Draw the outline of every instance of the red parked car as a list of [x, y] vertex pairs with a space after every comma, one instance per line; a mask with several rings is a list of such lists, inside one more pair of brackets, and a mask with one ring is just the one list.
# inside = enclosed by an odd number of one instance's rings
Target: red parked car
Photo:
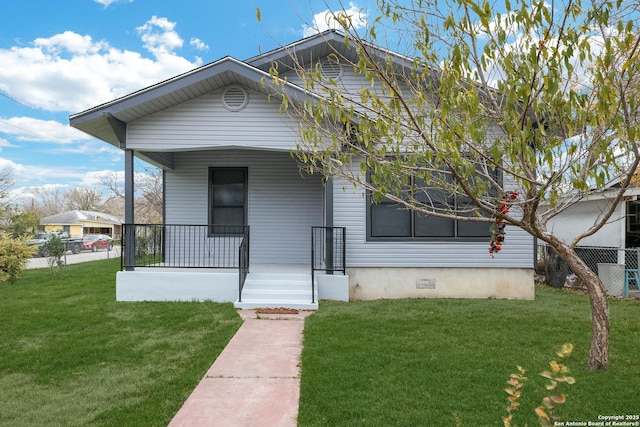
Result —
[[106, 235], [96, 234], [90, 234], [83, 237], [83, 249], [88, 250], [95, 252], [99, 249], [105, 248], [109, 251], [114, 247], [111, 241], [111, 237]]

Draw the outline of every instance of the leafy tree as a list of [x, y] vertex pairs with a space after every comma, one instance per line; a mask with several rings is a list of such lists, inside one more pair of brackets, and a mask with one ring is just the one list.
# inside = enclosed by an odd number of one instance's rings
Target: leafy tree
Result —
[[17, 238], [29, 236], [34, 234], [37, 232], [40, 222], [40, 216], [34, 211], [30, 211], [26, 210], [12, 215], [10, 219], [9, 230], [13, 238]]
[[23, 238], [14, 238], [4, 233], [0, 236], [0, 280], [11, 283], [15, 283], [27, 265], [30, 258], [33, 256], [34, 248], [26, 244]]
[[[368, 83], [354, 89], [322, 74], [321, 67], [303, 62], [292, 53], [295, 72], [306, 89], [324, 96], [304, 104], [287, 95], [287, 79], [272, 67], [273, 83], [281, 87], [284, 107], [303, 121], [302, 140], [298, 153], [309, 169], [344, 178], [372, 193], [377, 202], [385, 198], [402, 206], [436, 217], [485, 222], [494, 229], [492, 255], [501, 249], [508, 227], [519, 227], [552, 247], [588, 288], [592, 317], [592, 337], [587, 365], [591, 369], [605, 369], [609, 363], [609, 315], [605, 291], [599, 278], [573, 250], [580, 240], [596, 232], [610, 218], [638, 165], [638, 120], [640, 68], [637, 11], [623, 9], [628, 2], [601, 0], [590, 2], [580, 0], [489, 3], [481, 0], [378, 0], [379, 15], [364, 35], [358, 34], [345, 11], [333, 15], [344, 31], [346, 43], [358, 53], [354, 57], [336, 49], [329, 57], [354, 71]], [[612, 180], [619, 179], [619, 187], [598, 219], [569, 243], [562, 240], [547, 225], [551, 218], [593, 193], [601, 193]], [[399, 40], [407, 46], [404, 57], [374, 49], [370, 43], [383, 38]], [[436, 199], [427, 197], [435, 189], [446, 196]], [[455, 198], [467, 201], [463, 205], [446, 203]]]

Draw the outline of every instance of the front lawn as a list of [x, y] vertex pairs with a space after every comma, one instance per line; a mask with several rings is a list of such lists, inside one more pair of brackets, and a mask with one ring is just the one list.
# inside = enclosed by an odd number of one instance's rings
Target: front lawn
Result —
[[240, 325], [241, 320], [231, 304], [158, 302], [138, 303], [115, 302], [115, 274], [120, 266], [119, 258], [66, 266], [64, 275], [53, 277], [48, 269], [27, 270], [14, 286], [0, 282], [0, 426], [166, 426]]
[[[505, 383], [518, 364], [528, 370], [520, 407], [515, 414], [516, 425], [539, 426], [533, 411], [545, 394], [544, 380], [539, 376], [562, 343], [571, 342], [576, 348], [568, 363], [577, 384], [563, 388], [568, 395], [567, 403], [559, 406], [560, 421], [593, 422], [601, 415], [639, 415], [640, 407], [640, 301], [609, 300], [612, 324], [611, 369], [593, 374], [584, 368], [590, 336], [589, 304], [586, 296], [540, 287], [535, 301], [426, 299], [340, 303], [322, 301], [320, 310], [305, 321], [299, 426], [500, 426], [507, 406]], [[120, 261], [116, 259], [67, 266], [64, 276], [53, 277], [47, 269], [27, 271], [15, 285], [0, 283], [0, 426], [165, 426], [242, 323], [231, 304], [201, 303], [115, 303], [114, 276]]]
[[611, 368], [604, 372], [589, 373], [585, 367], [590, 335], [590, 312], [587, 296], [540, 287], [535, 301], [426, 299], [340, 303], [321, 301], [320, 310], [306, 321], [302, 359], [301, 396], [299, 426], [501, 426], [507, 403], [506, 382], [519, 364], [528, 371], [520, 406], [515, 413], [515, 425], [540, 426], [533, 412], [545, 395], [545, 380], [537, 374], [550, 368], [548, 364], [563, 343], [570, 342], [576, 346], [574, 352], [567, 362], [577, 383], [562, 388], [568, 395], [568, 401], [558, 409], [562, 421], [597, 422], [599, 415], [640, 415], [640, 301], [611, 300]]

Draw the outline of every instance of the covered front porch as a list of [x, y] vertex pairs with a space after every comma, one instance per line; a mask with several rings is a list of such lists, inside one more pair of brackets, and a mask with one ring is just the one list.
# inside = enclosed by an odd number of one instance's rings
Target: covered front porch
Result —
[[[318, 299], [327, 298], [348, 300], [348, 282], [345, 273], [345, 229], [332, 227], [332, 196], [324, 184], [322, 176], [303, 173], [288, 151], [227, 148], [211, 150], [173, 152], [170, 167], [164, 167], [164, 224], [136, 224], [129, 222], [124, 225], [122, 271], [117, 276], [117, 300], [205, 300], [233, 302], [240, 308], [273, 307], [316, 309]], [[327, 283], [341, 291], [325, 293]]]
[[151, 225], [129, 224], [124, 226], [125, 237], [124, 241], [134, 245], [130, 248], [124, 247], [122, 253], [122, 270], [116, 275], [116, 300], [121, 301], [200, 301], [233, 302], [236, 308], [286, 308], [316, 310], [320, 299], [349, 301], [349, 287], [345, 269], [345, 229], [341, 227], [312, 227], [309, 233], [311, 240], [310, 254], [307, 263], [251, 263], [250, 244], [251, 238], [250, 227], [244, 226], [155, 224]]

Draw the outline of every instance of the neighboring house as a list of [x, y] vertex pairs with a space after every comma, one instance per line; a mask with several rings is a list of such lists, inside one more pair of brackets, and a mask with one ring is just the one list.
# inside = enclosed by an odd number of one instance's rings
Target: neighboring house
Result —
[[[242, 62], [229, 56], [163, 82], [71, 116], [70, 125], [124, 150], [126, 194], [124, 271], [117, 273], [117, 299], [215, 300], [236, 302], [236, 306], [295, 306], [285, 300], [285, 288], [275, 284], [299, 285], [311, 292], [312, 254], [315, 258], [314, 289], [319, 295], [290, 296], [291, 300], [313, 299], [313, 303], [299, 306], [317, 308], [317, 297], [343, 300], [416, 297], [533, 298], [534, 239], [518, 228], [508, 229], [506, 246], [494, 260], [489, 255], [489, 228], [458, 226], [444, 232], [436, 224], [422, 235], [398, 233], [393, 224], [417, 221], [411, 211], [387, 209], [382, 213], [363, 192], [340, 179], [305, 174], [291, 154], [300, 141], [299, 124], [293, 117], [282, 113], [268, 71], [273, 61], [281, 63], [280, 71], [287, 69], [292, 51], [300, 58], [312, 58], [322, 66], [333, 48], [355, 59], [354, 47], [345, 44], [344, 36], [331, 30]], [[133, 159], [135, 155], [164, 170], [164, 226], [133, 226]], [[355, 88], [365, 83], [350, 68], [331, 63], [331, 77]], [[314, 100], [313, 96], [294, 84], [298, 79], [294, 72], [285, 73], [289, 95], [301, 100]], [[406, 66], [406, 59], [380, 48], [378, 54]]]
[[[640, 290], [640, 187], [631, 187], [626, 190], [623, 198], [607, 222], [595, 233], [585, 237], [579, 243], [575, 250], [591, 269], [599, 275], [608, 293], [615, 296], [637, 295]], [[549, 221], [548, 228], [559, 238], [569, 243], [599, 220], [602, 214], [610, 209], [619, 188], [617, 180], [602, 192], [585, 194], [581, 199]], [[560, 286], [564, 284], [564, 275], [560, 274], [553, 285]], [[552, 256], [548, 258], [551, 264], [562, 262]], [[553, 265], [561, 274], [569, 270]]]
[[[640, 187], [631, 187], [625, 191], [625, 195], [622, 201], [617, 205], [613, 214], [600, 230], [593, 234], [584, 238], [579, 242], [580, 246], [615, 248], [619, 249], [640, 247]], [[586, 196], [563, 212], [549, 221], [548, 227], [557, 236], [565, 241], [569, 242], [593, 225], [603, 212], [610, 208], [614, 194], [620, 188], [615, 183], [602, 193], [593, 193]]]
[[41, 219], [40, 224], [43, 228], [45, 232], [58, 231], [65, 231], [72, 237], [82, 237], [88, 234], [102, 234], [107, 235], [113, 238], [119, 238], [122, 233], [122, 220], [112, 215], [92, 211], [76, 210], [66, 212], [49, 216]]

